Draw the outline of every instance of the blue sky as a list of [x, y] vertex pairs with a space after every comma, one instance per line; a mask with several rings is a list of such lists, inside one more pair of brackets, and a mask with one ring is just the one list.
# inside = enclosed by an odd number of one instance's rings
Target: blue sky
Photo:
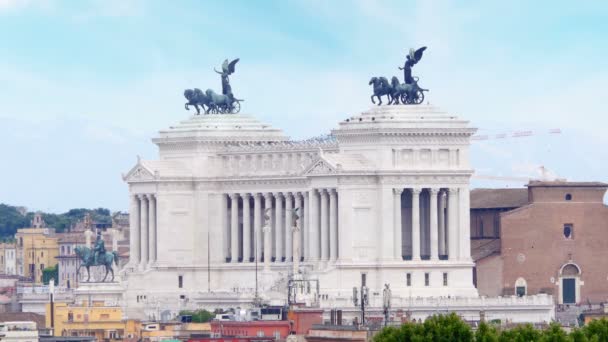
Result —
[[[218, 76], [212, 71], [226, 58], [241, 58], [231, 82], [238, 97], [246, 99], [243, 110], [285, 130], [292, 138], [303, 138], [330, 131], [342, 119], [370, 107], [368, 79], [374, 75], [402, 75], [398, 69], [409, 47], [429, 46], [422, 61], [414, 68], [424, 87], [432, 89], [427, 98], [433, 104], [470, 120], [482, 135], [527, 130], [539, 132], [532, 137], [474, 142], [471, 162], [480, 174], [510, 177], [532, 176], [541, 164], [557, 176], [571, 180], [608, 181], [606, 82], [608, 78], [608, 4], [604, 1], [360, 1], [272, 1], [0, 0], [0, 201], [39, 210], [61, 211], [74, 207], [108, 207], [113, 210], [127, 209], [127, 188], [119, 176], [134, 164], [136, 157], [155, 158], [155, 147], [149, 140], [157, 131], [187, 117], [182, 94], [184, 88], [221, 88]], [[523, 183], [474, 180], [474, 186], [519, 186]], [[546, 134], [551, 128], [561, 128], [562, 134]]]

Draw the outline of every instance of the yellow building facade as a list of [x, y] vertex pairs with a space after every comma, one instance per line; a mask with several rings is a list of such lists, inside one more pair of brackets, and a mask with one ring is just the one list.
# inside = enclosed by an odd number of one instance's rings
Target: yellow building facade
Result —
[[18, 230], [15, 236], [17, 248], [17, 268], [18, 274], [30, 279], [36, 284], [42, 283], [42, 277], [44, 268], [56, 266], [58, 262], [56, 258], [59, 254], [58, 239], [51, 234], [52, 230], [45, 228], [23, 228]]
[[[105, 340], [120, 341], [124, 338], [131, 337], [139, 337], [141, 326], [140, 322], [135, 320], [123, 320], [123, 313], [121, 307], [87, 306], [80, 306], [68, 305], [65, 303], [55, 303], [53, 316], [54, 336], [94, 336], [98, 341]], [[50, 303], [46, 305], [46, 324], [47, 328], [51, 328], [51, 314]]]

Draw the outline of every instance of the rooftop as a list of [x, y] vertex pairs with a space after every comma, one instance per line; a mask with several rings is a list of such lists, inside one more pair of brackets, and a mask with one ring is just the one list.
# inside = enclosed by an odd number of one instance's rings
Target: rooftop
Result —
[[470, 194], [470, 209], [486, 209], [509, 208], [517, 208], [528, 204], [528, 189], [524, 188], [515, 188], [511, 189], [473, 189]]
[[608, 188], [608, 184], [601, 182], [578, 182], [556, 181], [530, 181], [527, 186], [530, 187], [589, 187]]

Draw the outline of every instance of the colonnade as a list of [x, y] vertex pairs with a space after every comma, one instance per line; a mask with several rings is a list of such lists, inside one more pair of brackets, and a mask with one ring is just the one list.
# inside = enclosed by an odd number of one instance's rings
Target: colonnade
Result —
[[130, 233], [130, 263], [132, 267], [147, 268], [157, 260], [157, 198], [155, 194], [140, 194], [131, 196]]
[[393, 201], [394, 209], [394, 243], [393, 248], [395, 260], [438, 260], [443, 259], [454, 260], [470, 258], [469, 225], [469, 192], [468, 188], [395, 188]]
[[[315, 189], [308, 191], [249, 193], [230, 193], [225, 196], [224, 231], [225, 242], [223, 248], [226, 262], [237, 263], [248, 263], [257, 260], [261, 262], [292, 262], [294, 255], [293, 247], [294, 243], [293, 239], [298, 238], [297, 245], [301, 247], [300, 260], [319, 261], [338, 260], [338, 224], [337, 205], [338, 195], [335, 189]], [[297, 236], [293, 236], [294, 214], [293, 208], [298, 208], [300, 232]]]

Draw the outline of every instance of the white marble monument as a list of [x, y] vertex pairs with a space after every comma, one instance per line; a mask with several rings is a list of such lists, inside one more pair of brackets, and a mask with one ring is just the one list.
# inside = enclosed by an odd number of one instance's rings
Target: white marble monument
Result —
[[[300, 270], [308, 277], [319, 281], [321, 307], [351, 304], [352, 288], [360, 285], [361, 274], [365, 274], [370, 292], [382, 292], [384, 284], [389, 283], [395, 304], [411, 298], [450, 297], [478, 299], [473, 283], [469, 228], [469, 181], [472, 171], [469, 161], [470, 136], [476, 131], [466, 121], [429, 105], [409, 106], [377, 106], [340, 122], [330, 138], [291, 142], [283, 132], [244, 114], [194, 116], [163, 131], [153, 141], [159, 148], [159, 160], [140, 160], [123, 178], [129, 185], [131, 201], [131, 261], [123, 271], [127, 312], [132, 317], [140, 317], [150, 304], [146, 298], [155, 298], [156, 304], [175, 310], [198, 307], [247, 307], [254, 301], [257, 267], [259, 292], [266, 302], [277, 305], [285, 303], [287, 278], [293, 267], [294, 246], [301, 246]], [[292, 208], [300, 208], [300, 235], [292, 235]], [[269, 216], [267, 228], [264, 219], [265, 212]]]

